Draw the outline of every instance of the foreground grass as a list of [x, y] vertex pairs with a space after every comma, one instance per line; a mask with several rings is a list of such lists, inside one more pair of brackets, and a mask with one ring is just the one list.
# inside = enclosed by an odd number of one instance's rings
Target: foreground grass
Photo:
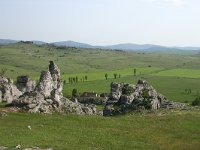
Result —
[[[164, 115], [157, 115], [162, 113], [160, 113], [145, 115], [138, 114], [115, 117], [87, 116], [78, 116], [68, 115], [64, 116], [56, 114], [49, 116], [34, 114], [12, 113], [8, 113], [8, 117], [0, 118], [0, 145], [9, 147], [10, 148], [14, 147], [19, 144], [23, 147], [37, 146], [42, 147], [51, 147], [57, 150], [70, 149], [104, 149], [108, 150], [117, 149], [148, 149], [152, 150], [161, 149], [170, 149], [175, 150], [182, 149], [189, 150], [187, 149], [196, 150], [200, 148], [200, 128], [199, 130], [200, 123], [200, 115], [199, 111], [183, 112], [171, 112]], [[31, 130], [26, 127], [29, 125], [33, 128]]]

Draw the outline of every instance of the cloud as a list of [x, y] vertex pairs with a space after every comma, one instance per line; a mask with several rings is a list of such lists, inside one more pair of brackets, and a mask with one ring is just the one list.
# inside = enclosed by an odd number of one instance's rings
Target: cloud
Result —
[[176, 6], [183, 6], [186, 2], [186, 0], [147, 0], [145, 1], [152, 2], [165, 3], [170, 3]]

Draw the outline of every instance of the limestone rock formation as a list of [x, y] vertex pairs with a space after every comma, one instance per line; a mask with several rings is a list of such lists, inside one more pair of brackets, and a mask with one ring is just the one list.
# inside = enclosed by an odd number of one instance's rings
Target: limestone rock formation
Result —
[[22, 93], [34, 91], [36, 86], [36, 81], [32, 80], [27, 76], [18, 76], [17, 79], [17, 84], [16, 85], [17, 87]]
[[21, 94], [22, 96], [22, 92], [18, 90], [16, 86], [14, 85], [12, 80], [8, 78], [1, 76], [0, 77], [0, 102], [5, 102], [10, 103], [15, 99], [17, 99]]
[[111, 83], [111, 90], [109, 99], [106, 104], [103, 113], [105, 115], [115, 115], [132, 111], [140, 109], [158, 109], [161, 107], [162, 101], [167, 101], [167, 99], [163, 96], [160, 94], [156, 92], [156, 90], [145, 81], [141, 80], [140, 79], [136, 85], [123, 83]]
[[[63, 85], [60, 76], [60, 71], [56, 64], [52, 61], [50, 61], [49, 67], [49, 71], [42, 71], [40, 77], [40, 79], [38, 84], [35, 88], [34, 84], [26, 84], [32, 81], [26, 78], [28, 77], [19, 77], [18, 80], [19, 81], [18, 86], [22, 89], [24, 93], [18, 98], [13, 100], [12, 105], [15, 106], [19, 107], [31, 113], [39, 113], [50, 114], [55, 111], [63, 113], [72, 113], [81, 115], [83, 114], [94, 115], [102, 115], [102, 112], [97, 110], [95, 105], [84, 105], [77, 102], [73, 102], [64, 97], [63, 96], [62, 91]], [[27, 88], [27, 85], [32, 85], [33, 88]], [[27, 90], [30, 89], [32, 90]]]

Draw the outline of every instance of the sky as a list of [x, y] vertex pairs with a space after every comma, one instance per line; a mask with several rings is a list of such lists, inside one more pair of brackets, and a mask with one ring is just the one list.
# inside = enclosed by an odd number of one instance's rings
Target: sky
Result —
[[169, 46], [200, 46], [200, 0], [0, 0], [0, 38], [3, 39], [30, 40], [39, 40], [47, 42], [64, 41], [71, 40], [96, 45], [109, 45], [121, 43], [153, 44]]

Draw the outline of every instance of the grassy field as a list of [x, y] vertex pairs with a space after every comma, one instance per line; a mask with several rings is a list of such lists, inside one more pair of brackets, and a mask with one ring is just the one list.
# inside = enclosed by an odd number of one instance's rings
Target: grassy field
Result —
[[145, 68], [149, 66], [154, 68], [169, 69], [174, 68], [195, 69], [199, 69], [200, 63], [200, 58], [197, 52], [190, 53], [184, 52], [182, 54], [178, 53], [177, 54], [171, 53], [149, 53], [137, 52], [113, 51], [97, 49], [92, 49], [70, 48], [71, 47], [65, 48], [57, 47], [50, 45], [39, 46], [32, 44], [24, 44], [21, 43], [17, 44], [13, 44], [5, 46], [0, 46], [0, 69], [7, 69], [6, 76], [14, 78], [18, 75], [28, 75], [33, 78], [37, 78], [42, 70], [46, 70], [48, 65], [48, 61], [52, 60], [56, 62], [62, 71], [62, 74], [73, 74], [103, 72], [119, 70], [124, 70], [132, 68]]
[[[67, 116], [55, 115], [47, 116], [35, 114], [8, 113], [8, 117], [0, 118], [0, 145], [6, 146], [12, 148], [19, 144], [23, 147], [29, 147], [34, 146], [43, 147], [51, 147], [57, 150], [71, 149], [92, 150], [96, 149], [101, 150], [113, 150], [120, 149], [126, 150], [130, 149], [147, 150], [145, 149], [154, 150], [160, 149], [165, 150], [198, 150], [200, 146], [200, 132], [199, 128], [200, 124], [200, 115], [199, 111], [177, 111], [173, 112], [159, 112], [145, 115], [135, 114], [117, 117], [80, 116], [66, 115]], [[26, 126], [31, 126], [31, 130]]]
[[[82, 82], [71, 84], [66, 84], [64, 85], [64, 89], [63, 91], [64, 95], [68, 97], [71, 96], [71, 92], [73, 88], [77, 88], [78, 92], [83, 93], [81, 92], [88, 91], [93, 91], [99, 93], [109, 93], [110, 89], [110, 83], [113, 82], [122, 82], [136, 84], [139, 79], [143, 79], [147, 80], [149, 84], [153, 85], [154, 88], [159, 92], [166, 96], [169, 99], [175, 101], [183, 102], [187, 102], [191, 103], [196, 97], [200, 89], [199, 84], [200, 86], [200, 79], [184, 78], [178, 77], [180, 78], [175, 77], [171, 77], [153, 76], [149, 75], [141, 76], [136, 76], [136, 77], [132, 75], [133, 76], [127, 76], [122, 78], [105, 80], [98, 80], [94, 81]], [[188, 88], [192, 90], [192, 93], [190, 94], [185, 93], [185, 89], [189, 89]]]
[[110, 79], [112, 79], [115, 77], [113, 76], [116, 72], [117, 76], [118, 79], [120, 74], [121, 79], [122, 78], [130, 75], [134, 75], [134, 69], [136, 69], [137, 73], [135, 74], [140, 75], [144, 75], [149, 74], [156, 73], [163, 70], [162, 68], [147, 67], [143, 68], [139, 68], [135, 67], [137, 68], [130, 68], [115, 70], [109, 71], [111, 70], [98, 72], [86, 73], [80, 73], [70, 74], [66, 74], [62, 75], [62, 79], [67, 81], [68, 83], [68, 78], [71, 77], [75, 77], [77, 76], [79, 80], [83, 77], [86, 76], [88, 77], [87, 81], [103, 80], [105, 79], [105, 75], [107, 72], [109, 80]]
[[[200, 57], [199, 53], [194, 51], [190, 52], [186, 51], [181, 52], [155, 52], [150, 53], [136, 52], [112, 51], [97, 49], [66, 48], [49, 45], [37, 46], [39, 45], [19, 43], [5, 46], [0, 46], [0, 69], [7, 69], [6, 74], [5, 75], [14, 79], [19, 75], [28, 75], [32, 78], [38, 80], [41, 71], [48, 69], [48, 60], [54, 60], [61, 70], [62, 79], [68, 81], [68, 77], [78, 77], [79, 81], [78, 83], [72, 84], [65, 84], [63, 92], [65, 96], [71, 96], [71, 92], [73, 88], [77, 88], [80, 93], [87, 91], [94, 91], [98, 93], [109, 93], [110, 83], [114, 81], [119, 82], [136, 83], [138, 79], [144, 79], [154, 86], [158, 91], [167, 96], [171, 100], [184, 102], [186, 101], [191, 102], [200, 90], [200, 80], [199, 82], [200, 74]], [[84, 75], [88, 77], [87, 82], [79, 82]], [[113, 74], [115, 73], [120, 74], [121, 78], [113, 79]], [[186, 94], [184, 90], [188, 88], [192, 90], [192, 94]], [[135, 67], [137, 70], [137, 77], [133, 76]], [[108, 81], [105, 81], [105, 73], [108, 73]]]
[[166, 70], [155, 73], [153, 73], [150, 75], [157, 76], [169, 76], [178, 77], [193, 78], [200, 78], [200, 69], [196, 70], [192, 69], [180, 69], [176, 68], [178, 69]]
[[[64, 87], [63, 92], [64, 96], [71, 96], [72, 89], [77, 88], [79, 93], [87, 91], [93, 91], [99, 93], [109, 93], [111, 82], [123, 82], [136, 84], [137, 80], [142, 79], [147, 80], [156, 90], [164, 95], [171, 100], [191, 103], [196, 97], [200, 90], [200, 55], [195, 52], [159, 52], [152, 53], [134, 52], [112, 51], [97, 49], [65, 48], [49, 45], [39, 46], [31, 44], [24, 44], [20, 43], [6, 46], [0, 46], [0, 71], [6, 69], [5, 75], [14, 79], [19, 75], [28, 75], [32, 78], [38, 80], [41, 70], [48, 70], [48, 60], [54, 60], [61, 70], [62, 79], [67, 81]], [[154, 150], [158, 149], [169, 150], [198, 150], [200, 146], [200, 132], [199, 128], [200, 124], [200, 110], [180, 111], [167, 111], [161, 110], [156, 112], [137, 114], [129, 114], [125, 116], [111, 117], [62, 115], [56, 114], [48, 116], [36, 114], [10, 113], [5, 117], [0, 117], [0, 146], [5, 146], [11, 149], [20, 144], [23, 148], [33, 146], [44, 147], [51, 147], [57, 150], [72, 149], [93, 150], [136, 149], [141, 150], [145, 149]], [[68, 77], [78, 77], [79, 83], [68, 84]], [[121, 74], [121, 78], [113, 79], [113, 73]], [[87, 76], [88, 80], [84, 82], [79, 81], [83, 76]], [[186, 94], [185, 89], [191, 89], [191, 94]], [[0, 104], [0, 112], [5, 106], [5, 104]], [[135, 67], [137, 71], [137, 75], [133, 76]], [[105, 80], [105, 73], [108, 73], [108, 80]], [[32, 129], [28, 129], [29, 124]]]

